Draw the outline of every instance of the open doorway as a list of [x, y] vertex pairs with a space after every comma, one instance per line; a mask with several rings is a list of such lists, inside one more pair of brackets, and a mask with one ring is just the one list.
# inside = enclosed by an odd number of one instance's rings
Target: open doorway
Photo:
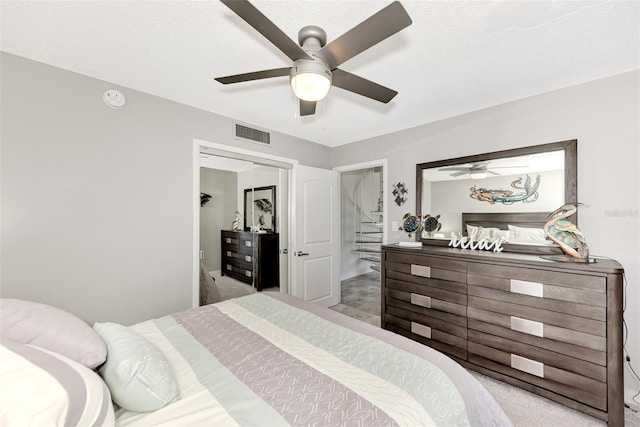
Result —
[[267, 154], [195, 139], [193, 146], [193, 210], [194, 214], [193, 229], [193, 280], [192, 285], [193, 305], [198, 306], [200, 261], [200, 162], [201, 153], [213, 156], [249, 161], [261, 166], [275, 167], [280, 169], [278, 188], [286, 188], [286, 192], [276, 189], [277, 199], [281, 206], [276, 210], [285, 214], [279, 215], [275, 225], [280, 234], [280, 291], [328, 307], [340, 302], [340, 255], [339, 226], [340, 222], [339, 173], [335, 171], [298, 164], [297, 160], [287, 159]]
[[336, 168], [340, 172], [341, 190], [341, 252], [342, 256], [341, 287], [342, 311], [346, 314], [379, 325], [380, 319], [380, 258], [381, 246], [386, 243], [386, 207], [384, 190], [387, 182], [387, 161], [385, 159]]
[[[199, 207], [194, 210], [194, 307], [199, 295], [199, 274], [201, 265], [206, 273], [213, 277], [223, 300], [263, 290], [289, 292], [289, 259], [288, 252], [290, 228], [289, 220], [290, 202], [290, 172], [293, 164], [275, 157], [213, 143], [194, 140], [194, 188], [200, 190]], [[262, 187], [272, 189], [268, 197], [259, 192]]]
[[[288, 220], [278, 221], [279, 212], [287, 213], [288, 188], [286, 176], [282, 180], [280, 175], [287, 172], [277, 167], [259, 165], [253, 162], [200, 153], [200, 191], [201, 195], [199, 251], [201, 263], [206, 273], [213, 277], [222, 300], [233, 298], [264, 290], [278, 291], [282, 284], [283, 292], [287, 291], [287, 256], [280, 257], [280, 247], [286, 245]], [[284, 243], [280, 243], [279, 238], [282, 233]], [[284, 273], [280, 273], [281, 263]]]

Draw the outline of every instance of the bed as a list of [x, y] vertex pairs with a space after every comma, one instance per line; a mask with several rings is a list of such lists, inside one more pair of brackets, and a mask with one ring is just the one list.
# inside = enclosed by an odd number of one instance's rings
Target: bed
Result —
[[[510, 421], [492, 397], [473, 376], [451, 359], [432, 349], [395, 334], [288, 295], [274, 292], [264, 292], [183, 311], [127, 327], [109, 322], [95, 324], [91, 331], [98, 334], [106, 350], [106, 362], [101, 362], [99, 353], [84, 368], [89, 377], [95, 368], [104, 381], [94, 385], [92, 411], [85, 408], [81, 413], [89, 413], [92, 425], [146, 426], [153, 425], [182, 426], [284, 426], [289, 425], [312, 426], [384, 426], [401, 425], [424, 426], [509, 426]], [[17, 355], [5, 343], [23, 340], [22, 345], [35, 349], [51, 343], [28, 341], [24, 332], [18, 337], [16, 324], [17, 310], [3, 305], [3, 354]], [[78, 325], [63, 330], [83, 330], [73, 341], [82, 342], [84, 353], [101, 342], [87, 344], [89, 331]], [[11, 417], [16, 416], [6, 401], [1, 408], [0, 425], [17, 425]], [[1, 371], [3, 398], [11, 398], [10, 384]], [[113, 414], [105, 414], [105, 401], [115, 401]], [[65, 412], [61, 408], [56, 415], [61, 421]], [[77, 350], [65, 350], [70, 359]], [[103, 400], [96, 399], [101, 385]]]
[[485, 228], [497, 228], [505, 231], [509, 230], [509, 226], [515, 227], [541, 229], [545, 223], [549, 220], [549, 212], [511, 212], [507, 213], [493, 212], [481, 213], [476, 212], [472, 213], [462, 213], [462, 231], [466, 234], [468, 225], [477, 226], [481, 226]]
[[462, 213], [462, 228], [464, 236], [468, 236], [472, 233], [477, 232], [476, 239], [488, 237], [493, 238], [502, 237], [504, 242], [502, 246], [509, 252], [529, 253], [542, 255], [557, 254], [563, 254], [562, 250], [549, 239], [543, 229], [544, 224], [549, 220], [549, 212], [520, 212], [498, 213], [491, 212], [481, 213]]

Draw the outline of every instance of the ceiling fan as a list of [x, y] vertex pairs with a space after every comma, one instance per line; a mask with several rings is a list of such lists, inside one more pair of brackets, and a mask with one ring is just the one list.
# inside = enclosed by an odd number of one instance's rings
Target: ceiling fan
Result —
[[317, 101], [323, 99], [332, 85], [387, 104], [398, 92], [358, 76], [337, 68], [341, 64], [410, 25], [412, 21], [403, 6], [397, 1], [384, 8], [328, 44], [326, 32], [318, 26], [305, 26], [298, 33], [299, 46], [247, 0], [220, 0], [224, 4], [265, 37], [293, 61], [293, 66], [214, 78], [222, 84], [230, 84], [275, 77], [289, 76], [291, 88], [300, 100], [300, 116], [311, 115], [315, 113]]
[[457, 171], [449, 175], [455, 177], [464, 175], [468, 173], [471, 179], [481, 179], [486, 178], [488, 174], [497, 175], [502, 175], [499, 173], [494, 171], [493, 169], [501, 169], [505, 168], [508, 169], [526, 167], [524, 166], [498, 166], [490, 168], [488, 166], [491, 161], [484, 161], [486, 162], [471, 163], [470, 166], [457, 166], [442, 168], [438, 171]]

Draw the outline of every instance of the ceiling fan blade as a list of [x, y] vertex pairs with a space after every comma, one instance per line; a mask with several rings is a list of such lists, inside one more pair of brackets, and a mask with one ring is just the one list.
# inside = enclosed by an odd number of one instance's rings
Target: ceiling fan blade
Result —
[[402, 5], [397, 0], [328, 44], [319, 50], [316, 54], [326, 61], [332, 70], [341, 64], [408, 26], [413, 22]]
[[336, 69], [332, 71], [332, 85], [364, 96], [384, 103], [387, 103], [397, 95], [397, 91], [395, 91], [363, 78], [340, 69]]
[[290, 38], [279, 28], [248, 1], [244, 0], [220, 0], [229, 8], [266, 38], [292, 60], [305, 59], [312, 59], [299, 45]]
[[468, 173], [470, 171], [466, 170], [461, 171], [457, 172], [456, 172], [449, 175], [455, 177], [464, 175]]
[[316, 114], [315, 113], [317, 101], [310, 101], [300, 100], [300, 116], [304, 116]]
[[227, 84], [236, 83], [269, 78], [285, 76], [289, 76], [291, 67], [287, 67], [283, 68], [280, 68], [247, 73], [215, 78], [215, 80], [223, 84]]
[[491, 170], [486, 170], [486, 172], [487, 172], [494, 175], [501, 176], [501, 174], [493, 171]]
[[469, 167], [448, 167], [444, 168], [437, 169], [440, 171], [454, 171], [452, 170], [459, 171], [469, 171], [472, 169]]

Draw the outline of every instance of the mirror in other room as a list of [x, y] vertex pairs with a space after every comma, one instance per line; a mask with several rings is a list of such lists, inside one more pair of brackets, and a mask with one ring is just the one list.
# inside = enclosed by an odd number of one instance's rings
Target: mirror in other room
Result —
[[[505, 251], [528, 253], [557, 253], [560, 249], [546, 238], [542, 226], [547, 220], [547, 215], [565, 203], [577, 201], [577, 140], [559, 142], [424, 163], [416, 164], [416, 205], [423, 217], [439, 215], [440, 231], [428, 235], [422, 232], [422, 242], [428, 245], [447, 246], [452, 232], [464, 236], [474, 232], [476, 239], [487, 237], [495, 238], [502, 237], [508, 241], [503, 246]], [[570, 220], [577, 225], [577, 219], [575, 215]]]

